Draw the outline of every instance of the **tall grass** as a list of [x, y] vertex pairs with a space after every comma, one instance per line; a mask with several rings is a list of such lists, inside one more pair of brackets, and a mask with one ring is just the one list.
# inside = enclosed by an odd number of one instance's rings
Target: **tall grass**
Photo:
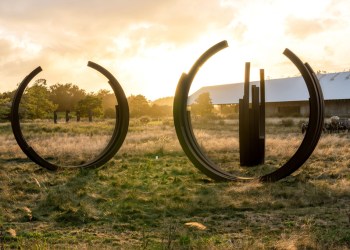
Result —
[[[301, 169], [289, 177], [276, 183], [265, 184], [254, 181], [249, 183], [215, 183], [197, 170], [182, 152], [173, 127], [160, 122], [144, 125], [131, 121], [131, 127], [122, 148], [104, 167], [97, 169], [61, 169], [54, 173], [44, 170], [27, 160], [16, 144], [7, 124], [0, 124], [0, 216], [4, 234], [4, 248], [9, 249], [91, 249], [95, 248], [110, 249], [350, 249], [350, 188], [349, 136], [345, 134], [323, 135], [315, 152]], [[255, 176], [277, 168], [293, 154], [303, 138], [298, 127], [285, 127], [277, 119], [267, 125], [266, 158], [265, 165], [250, 169], [239, 167], [237, 122], [193, 124], [198, 141], [210, 158], [227, 170], [238, 174]], [[108, 140], [113, 123], [80, 124], [73, 123], [56, 125], [40, 123], [27, 123], [24, 131], [29, 141], [39, 151], [52, 160], [59, 160], [62, 165], [87, 158], [99, 152]], [[187, 223], [205, 226], [205, 230], [195, 227], [189, 227]]]

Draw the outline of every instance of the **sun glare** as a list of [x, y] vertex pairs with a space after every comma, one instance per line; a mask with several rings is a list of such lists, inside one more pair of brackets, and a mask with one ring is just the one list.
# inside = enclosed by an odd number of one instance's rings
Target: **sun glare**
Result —
[[[205, 20], [208, 15], [207, 10], [198, 19], [202, 22], [184, 24], [194, 30], [193, 34], [186, 29], [180, 19], [160, 16], [156, 18], [148, 15], [133, 19], [126, 19], [121, 27], [109, 28], [110, 20], [102, 25], [93, 38], [72, 24], [69, 28], [61, 27], [64, 32], [57, 32], [57, 37], [50, 33], [30, 36], [41, 32], [41, 28], [29, 22], [27, 26], [31, 32], [20, 30], [16, 33], [11, 25], [2, 27], [0, 33], [3, 44], [2, 49], [4, 54], [1, 73], [3, 77], [0, 86], [0, 91], [13, 90], [21, 77], [27, 73], [27, 69], [40, 65], [53, 74], [47, 77], [60, 83], [85, 81], [84, 86], [88, 91], [95, 91], [101, 88], [92, 78], [81, 75], [82, 79], [70, 71], [76, 68], [84, 69], [89, 59], [111, 71], [122, 84], [126, 95], [141, 94], [152, 100], [162, 97], [174, 95], [178, 80], [183, 72], [187, 72], [199, 56], [213, 45], [223, 40], [228, 40], [229, 47], [218, 53], [207, 61], [197, 75], [191, 88], [191, 93], [206, 85], [211, 85], [240, 82], [244, 80], [244, 62], [251, 62], [251, 80], [257, 80], [259, 76], [258, 70], [264, 67], [267, 77], [274, 78], [292, 76], [296, 73], [288, 65], [288, 61], [281, 53], [287, 47], [314, 65], [316, 69], [338, 71], [349, 67], [343, 52], [347, 47], [348, 28], [350, 20], [345, 13], [349, 3], [342, 1], [321, 0], [317, 2], [300, 0], [286, 2], [274, 0], [264, 1], [248, 1], [220, 0], [217, 11], [229, 15]], [[298, 26], [305, 23], [308, 27]]]

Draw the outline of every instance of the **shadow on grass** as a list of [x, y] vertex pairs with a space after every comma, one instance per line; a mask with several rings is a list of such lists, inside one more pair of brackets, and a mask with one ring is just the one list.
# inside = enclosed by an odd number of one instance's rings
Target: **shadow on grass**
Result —
[[[279, 240], [286, 237], [292, 241], [303, 235], [307, 235], [312, 243], [322, 248], [349, 247], [350, 223], [349, 217], [350, 207], [350, 193], [347, 181], [349, 177], [344, 171], [337, 174], [331, 171], [315, 175], [316, 170], [307, 165], [295, 175], [272, 184], [250, 183], [215, 183], [196, 170], [184, 155], [176, 153], [172, 155], [156, 153], [143, 156], [126, 156], [121, 159], [117, 156], [100, 169], [66, 169], [50, 174], [45, 171], [35, 171], [35, 178], [41, 182], [41, 189], [36, 185], [31, 177], [33, 171], [26, 162], [20, 162], [9, 176], [16, 188], [8, 196], [8, 200], [18, 192], [23, 193], [19, 199], [16, 195], [12, 206], [28, 206], [32, 211], [32, 220], [24, 222], [29, 226], [43, 224], [48, 225], [43, 233], [44, 237], [50, 238], [49, 232], [61, 231], [54, 238], [63, 241], [67, 232], [89, 228], [92, 232], [101, 228], [112, 235], [135, 235], [139, 242], [146, 239], [140, 232], [146, 232], [153, 241], [161, 241], [166, 238], [175, 239], [178, 245], [194, 247], [194, 243], [209, 244], [241, 247], [228, 242], [240, 242], [244, 239], [256, 247], [256, 242], [272, 247]], [[203, 231], [186, 228], [186, 222], [199, 222], [208, 228]], [[3, 221], [6, 228], [10, 223], [24, 223], [14, 219], [10, 222]], [[28, 168], [24, 175], [19, 171], [19, 167]], [[16, 179], [27, 178], [26, 180], [16, 183]], [[171, 228], [177, 228], [170, 235]], [[11, 160], [4, 164], [11, 165]], [[314, 165], [318, 162], [309, 162]], [[94, 236], [95, 241], [99, 236]]]
[[215, 183], [205, 177], [194, 168], [185, 157], [162, 157], [157, 160], [152, 156], [135, 159], [127, 159], [117, 163], [109, 163], [109, 166], [101, 169], [81, 170], [70, 170], [70, 177], [63, 183], [51, 186], [33, 210], [33, 215], [38, 221], [55, 222], [60, 227], [78, 227], [102, 225], [117, 233], [122, 233], [126, 231], [141, 231], [147, 228], [156, 234], [166, 231], [169, 226], [178, 225], [182, 228], [186, 222], [194, 221], [202, 223], [207, 227], [206, 231], [200, 235], [210, 237], [214, 235], [228, 235], [235, 237], [240, 234], [248, 234], [253, 237], [270, 237], [271, 241], [286, 233], [298, 234], [306, 232], [317, 240], [323, 246], [348, 245], [350, 232], [350, 222], [348, 218], [350, 194], [348, 190], [331, 188], [325, 183], [324, 178], [330, 180], [323, 175], [321, 180], [309, 179], [308, 175], [300, 173], [273, 184], [249, 183]]

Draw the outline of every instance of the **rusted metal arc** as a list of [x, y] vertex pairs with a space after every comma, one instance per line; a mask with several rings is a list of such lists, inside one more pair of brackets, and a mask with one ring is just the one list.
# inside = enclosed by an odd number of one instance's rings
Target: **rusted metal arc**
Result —
[[[68, 167], [91, 168], [95, 168], [101, 166], [112, 158], [117, 152], [123, 143], [127, 133], [129, 124], [129, 109], [126, 97], [124, 92], [118, 81], [116, 79], [111, 73], [101, 66], [92, 62], [88, 62], [88, 66], [98, 71], [102, 74], [109, 80], [108, 82], [112, 88], [116, 97], [118, 104], [116, 111], [117, 112], [114, 130], [111, 138], [105, 149], [96, 157], [92, 160], [83, 164], [75, 166], [70, 166]], [[51, 163], [47, 161], [38, 154], [36, 152], [26, 141], [21, 131], [19, 115], [19, 107], [21, 99], [26, 88], [30, 82], [38, 73], [42, 71], [41, 67], [37, 67], [27, 76], [22, 81], [14, 96], [11, 109], [11, 125], [13, 133], [18, 144], [24, 153], [34, 162], [42, 167], [52, 171], [57, 170], [60, 166]]]
[[96, 156], [96, 161], [99, 165], [95, 167], [101, 166], [114, 156], [122, 145], [125, 139], [126, 135], [128, 131], [129, 121], [129, 108], [126, 96], [123, 89], [120, 84], [117, 80], [111, 73], [101, 66], [93, 62], [89, 61], [88, 66], [98, 71], [106, 77], [109, 81], [109, 83], [112, 88], [118, 103], [118, 106], [116, 106], [116, 121], [114, 130], [111, 138], [105, 149], [101, 153], [97, 158]]
[[226, 173], [220, 170], [204, 153], [200, 148], [197, 141], [194, 136], [191, 126], [191, 121], [187, 113], [187, 107], [188, 95], [192, 81], [201, 66], [212, 56], [229, 45], [225, 40], [209, 48], [195, 63], [190, 70], [188, 74], [183, 73], [179, 81], [174, 99], [174, 105], [173, 109], [174, 123], [178, 139], [184, 151], [188, 157], [196, 167], [210, 177], [216, 180], [234, 180], [237, 178]]
[[57, 166], [48, 162], [46, 163], [32, 148], [25, 140], [20, 127], [19, 111], [19, 107], [21, 99], [26, 87], [29, 83], [36, 75], [42, 71], [42, 68], [39, 66], [23, 79], [23, 80], [16, 91], [12, 102], [10, 118], [11, 122], [12, 130], [15, 138], [18, 144], [24, 153], [33, 161], [39, 165], [44, 165], [49, 170], [56, 170]]
[[297, 67], [301, 74], [307, 86], [310, 97], [309, 102], [310, 107], [309, 122], [309, 126], [307, 130], [303, 140], [299, 147], [293, 156], [281, 167], [275, 171], [267, 175], [260, 177], [260, 181], [276, 181], [285, 177], [291, 174], [301, 167], [310, 156], [314, 150], [321, 136], [324, 118], [324, 102], [322, 90], [318, 80], [314, 73], [312, 69], [308, 64], [304, 64], [293, 52], [287, 49], [283, 52], [293, 63]]
[[227, 41], [222, 41], [209, 49], [198, 59], [191, 69], [188, 74], [182, 74], [177, 87], [175, 95], [173, 112], [174, 118], [174, 123], [178, 139], [185, 153], [192, 162], [198, 169], [211, 178], [218, 181], [227, 181], [250, 180], [257, 179], [261, 181], [276, 181], [289, 175], [298, 169], [306, 161], [313, 151], [317, 144], [321, 134], [324, 115], [324, 104], [322, 91], [318, 81], [309, 65], [304, 65], [297, 56], [287, 49], [284, 53], [296, 66], [301, 73], [306, 83], [310, 97], [310, 115], [309, 119], [310, 127], [306, 132], [304, 139], [296, 152], [289, 161], [272, 173], [256, 178], [250, 178], [235, 176], [221, 169], [207, 157], [205, 153], [201, 150], [193, 132], [190, 119], [187, 109], [188, 93], [193, 80], [201, 65], [203, 65], [209, 58], [222, 49], [227, 47]]

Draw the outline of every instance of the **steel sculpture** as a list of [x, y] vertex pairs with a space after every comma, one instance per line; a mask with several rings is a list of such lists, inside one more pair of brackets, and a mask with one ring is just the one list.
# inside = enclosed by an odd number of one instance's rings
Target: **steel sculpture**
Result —
[[190, 113], [187, 109], [188, 94], [193, 80], [200, 67], [212, 56], [228, 46], [227, 41], [223, 41], [210, 48], [199, 57], [187, 74], [183, 73], [180, 78], [177, 87], [175, 95], [173, 112], [174, 118], [174, 123], [178, 139], [185, 153], [194, 165], [205, 174], [215, 180], [220, 181], [225, 181], [252, 180], [257, 179], [264, 182], [270, 182], [279, 180], [291, 174], [302, 166], [312, 153], [316, 146], [321, 135], [324, 116], [324, 105], [323, 94], [318, 80], [312, 68], [306, 63], [304, 64], [294, 53], [287, 49], [283, 52], [299, 70], [307, 86], [309, 94], [310, 115], [309, 116], [309, 125], [303, 140], [294, 155], [282, 166], [276, 170], [266, 175], [261, 176], [257, 178], [251, 178], [236, 176], [228, 172], [223, 170], [213, 163], [201, 149], [194, 135], [191, 123]]
[[[240, 157], [240, 166], [253, 166], [265, 163], [264, 162], [265, 154], [265, 89], [264, 70], [260, 69], [260, 89], [256, 85], [252, 85], [252, 106], [249, 105], [249, 85], [250, 67], [250, 63], [246, 63], [245, 68], [244, 94], [243, 99], [239, 99], [239, 135]], [[259, 96], [261, 102], [259, 105]]]
[[[87, 65], [88, 66], [96, 70], [105, 76], [108, 80], [108, 82], [112, 88], [116, 97], [118, 105], [116, 107], [116, 120], [114, 130], [111, 138], [105, 149], [96, 157], [89, 162], [76, 166], [68, 166], [68, 167], [91, 168], [99, 167], [111, 159], [117, 152], [122, 145], [127, 134], [129, 123], [129, 108], [125, 94], [121, 86], [115, 77], [111, 73], [101, 66], [95, 63], [89, 61]], [[60, 166], [51, 163], [43, 158], [28, 144], [23, 135], [21, 129], [19, 115], [19, 105], [24, 92], [27, 86], [30, 82], [38, 73], [42, 71], [40, 66], [35, 69], [27, 76], [23, 80], [20, 84], [14, 96], [11, 109], [11, 125], [16, 141], [24, 153], [35, 163], [49, 170], [57, 170]]]

